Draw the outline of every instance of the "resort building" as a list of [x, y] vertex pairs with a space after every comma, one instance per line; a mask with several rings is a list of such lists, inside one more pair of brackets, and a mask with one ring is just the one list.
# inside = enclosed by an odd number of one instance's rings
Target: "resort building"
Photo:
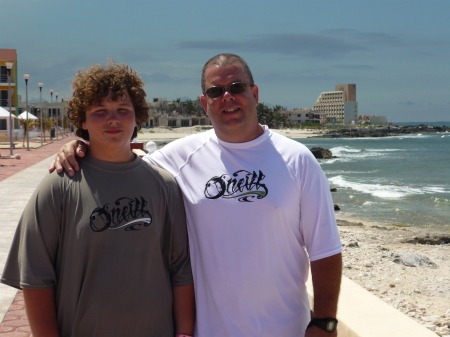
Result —
[[311, 109], [307, 108], [301, 108], [303, 109], [286, 110], [278, 111], [281, 113], [286, 115], [291, 122], [292, 125], [296, 125], [304, 123], [320, 123], [320, 119], [321, 115], [319, 113], [315, 112]]
[[385, 125], [387, 124], [387, 120], [386, 116], [365, 115], [360, 115], [359, 117], [358, 115], [358, 124], [373, 125]]
[[321, 123], [334, 122], [348, 124], [358, 121], [358, 104], [356, 100], [356, 84], [343, 84], [335, 86], [335, 91], [326, 92], [322, 92], [314, 105], [312, 110], [316, 113], [321, 115]]
[[[0, 137], [2, 138], [6, 137], [9, 123], [9, 114], [10, 109], [9, 104], [9, 98], [11, 98], [11, 108], [12, 114], [17, 115], [16, 107], [17, 97], [17, 53], [15, 49], [0, 49], [0, 107], [4, 109], [3, 112], [0, 117]], [[9, 88], [8, 69], [8, 65], [12, 65], [10, 72], [10, 77], [11, 95], [8, 94]], [[5, 113], [5, 109], [8, 113]], [[12, 124], [15, 124], [14, 120]]]

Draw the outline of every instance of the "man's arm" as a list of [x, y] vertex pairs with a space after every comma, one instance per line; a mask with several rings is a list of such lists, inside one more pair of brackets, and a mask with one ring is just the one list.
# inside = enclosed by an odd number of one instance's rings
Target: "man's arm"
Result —
[[23, 289], [26, 311], [31, 330], [34, 337], [59, 337], [55, 305], [54, 290], [53, 288], [51, 289]]
[[79, 170], [79, 166], [76, 159], [76, 156], [80, 157], [84, 157], [88, 150], [89, 146], [86, 142], [79, 140], [74, 140], [67, 143], [60, 148], [54, 160], [51, 164], [49, 168], [50, 173], [56, 169], [57, 172], [60, 173], [65, 170], [70, 177], [74, 176], [75, 172]]
[[195, 307], [194, 288], [193, 284], [191, 284], [186, 286], [172, 287], [173, 297], [173, 312], [175, 329], [175, 333], [184, 335], [193, 336], [195, 321]]
[[[314, 291], [314, 318], [336, 318], [337, 312], [337, 306], [340, 288], [342, 269], [342, 255], [340, 253], [332, 256], [311, 262], [311, 268], [312, 280]], [[305, 337], [332, 337], [337, 336], [337, 331], [329, 333], [317, 327], [313, 326], [305, 332]]]

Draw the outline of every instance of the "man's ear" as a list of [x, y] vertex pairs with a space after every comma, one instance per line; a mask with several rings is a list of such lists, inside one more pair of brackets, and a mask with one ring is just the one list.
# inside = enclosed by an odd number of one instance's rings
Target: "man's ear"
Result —
[[256, 102], [256, 105], [258, 105], [259, 101], [259, 87], [256, 85], [255, 85], [251, 88], [252, 90], [252, 92]]
[[202, 95], [198, 98], [200, 98], [200, 101], [206, 114], [208, 115], [207, 103], [207, 99], [206, 99], [205, 95]]

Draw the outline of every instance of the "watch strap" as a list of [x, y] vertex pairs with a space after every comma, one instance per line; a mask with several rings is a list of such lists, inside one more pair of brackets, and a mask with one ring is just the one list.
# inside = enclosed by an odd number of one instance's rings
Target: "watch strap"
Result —
[[331, 332], [330, 333], [335, 331], [338, 323], [338, 320], [334, 318], [312, 318], [307, 327], [308, 330], [311, 326], [316, 326], [327, 332]]

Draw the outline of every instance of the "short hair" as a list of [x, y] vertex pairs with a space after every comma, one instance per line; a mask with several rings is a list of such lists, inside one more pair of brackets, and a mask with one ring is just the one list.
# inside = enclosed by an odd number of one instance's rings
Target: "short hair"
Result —
[[220, 54], [215, 56], [206, 62], [202, 70], [201, 83], [202, 93], [205, 93], [206, 87], [205, 73], [208, 68], [212, 66], [223, 66], [235, 64], [239, 64], [242, 65], [243, 69], [249, 80], [249, 84], [254, 85], [253, 77], [250, 69], [248, 65], [244, 59], [237, 55], [224, 53], [225, 54]]
[[88, 141], [89, 137], [89, 132], [81, 127], [86, 118], [86, 111], [93, 106], [100, 104], [103, 99], [111, 92], [112, 99], [115, 101], [122, 97], [127, 90], [135, 111], [136, 127], [133, 133], [131, 140], [137, 137], [137, 131], [141, 129], [142, 125], [148, 121], [149, 117], [149, 107], [145, 99], [146, 94], [142, 87], [145, 85], [135, 71], [126, 64], [118, 64], [113, 61], [109, 61], [106, 65], [95, 64], [87, 69], [83, 69], [78, 72], [72, 82], [72, 86], [74, 90], [72, 98], [69, 102], [69, 106], [67, 114], [68, 118], [76, 128], [76, 135]]

